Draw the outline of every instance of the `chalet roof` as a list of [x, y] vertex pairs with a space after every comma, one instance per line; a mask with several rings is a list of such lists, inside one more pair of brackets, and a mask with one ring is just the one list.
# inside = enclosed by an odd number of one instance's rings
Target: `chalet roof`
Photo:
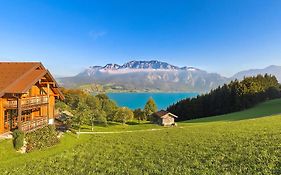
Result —
[[54, 86], [51, 87], [54, 92], [58, 94], [63, 99], [64, 97], [58, 88], [58, 86], [55, 80], [47, 69], [45, 69], [43, 65], [39, 62], [0, 62], [0, 97], [7, 93], [17, 93], [21, 94], [26, 92], [37, 82], [42, 78], [45, 77], [49, 80], [48, 81], [54, 82]]
[[160, 110], [160, 111], [155, 112], [153, 115], [157, 117], [160, 117], [161, 118], [167, 114], [168, 114], [173, 117], [177, 118], [179, 117], [169, 112], [164, 110]]

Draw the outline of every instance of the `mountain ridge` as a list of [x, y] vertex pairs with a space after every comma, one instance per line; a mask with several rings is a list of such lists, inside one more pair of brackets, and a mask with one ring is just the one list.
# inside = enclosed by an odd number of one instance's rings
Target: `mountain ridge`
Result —
[[181, 67], [175, 66], [171, 64], [168, 63], [155, 60], [147, 61], [140, 61], [132, 60], [134, 61], [130, 61], [121, 65], [115, 63], [111, 63], [107, 64], [104, 66], [91, 66], [88, 68], [93, 69], [99, 68], [108, 69], [113, 69], [117, 70], [124, 69], [158, 69], [183, 70], [191, 68], [196, 69], [198, 68], [192, 67], [186, 67], [188, 66]]
[[[176, 66], [168, 63], [155, 60], [147, 61], [139, 61], [133, 60], [121, 65], [113, 63], [107, 64], [104, 66], [91, 66], [86, 69], [75, 76], [71, 77], [58, 78], [59, 84], [66, 87], [75, 88], [87, 85], [101, 86], [103, 91], [113, 90], [120, 91], [184, 91], [204, 93], [221, 85], [235, 79], [241, 79], [245, 76], [251, 76], [268, 73], [274, 75], [281, 81], [281, 66], [270, 66], [263, 69], [253, 69], [239, 72], [231, 77], [228, 78], [216, 73], [209, 73], [206, 71], [193, 67], [184, 66], [182, 67]], [[93, 92], [95, 90], [91, 87]]]
[[270, 66], [264, 68], [258, 69], [252, 69], [241, 71], [235, 74], [230, 78], [233, 79], [238, 79], [240, 80], [244, 78], [244, 77], [253, 76], [260, 74], [266, 74], [266, 73], [268, 74], [275, 75], [278, 81], [281, 82], [281, 66], [274, 65], [270, 65]]

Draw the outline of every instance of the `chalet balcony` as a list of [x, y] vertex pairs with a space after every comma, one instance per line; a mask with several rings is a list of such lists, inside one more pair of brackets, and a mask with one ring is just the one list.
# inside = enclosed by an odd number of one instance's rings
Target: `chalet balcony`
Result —
[[[46, 104], [48, 104], [48, 96], [32, 96], [34, 97], [30, 97], [22, 98], [21, 101], [21, 106], [22, 108], [26, 108], [31, 107], [38, 106]], [[12, 100], [8, 101], [4, 104], [5, 108], [14, 109], [18, 108], [17, 107], [17, 100]]]
[[25, 132], [29, 132], [35, 130], [39, 128], [41, 128], [48, 125], [48, 118], [46, 117], [35, 117], [33, 120], [22, 122], [21, 126], [21, 130]]

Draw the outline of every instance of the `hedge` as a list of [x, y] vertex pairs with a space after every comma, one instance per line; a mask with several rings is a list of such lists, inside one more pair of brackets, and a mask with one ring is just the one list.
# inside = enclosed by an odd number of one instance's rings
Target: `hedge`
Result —
[[36, 130], [32, 132], [26, 134], [26, 138], [27, 144], [26, 151], [29, 152], [33, 151], [34, 150], [40, 150], [47, 147], [50, 147], [59, 143], [58, 133], [53, 125], [48, 125], [48, 126]]

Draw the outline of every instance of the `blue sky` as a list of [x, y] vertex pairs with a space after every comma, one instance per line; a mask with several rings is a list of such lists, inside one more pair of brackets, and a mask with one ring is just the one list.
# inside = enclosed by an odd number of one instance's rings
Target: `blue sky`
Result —
[[180, 66], [194, 66], [212, 72], [217, 72], [226, 76], [230, 76], [238, 71], [251, 68], [262, 68], [272, 64], [281, 65], [281, 0], [185, 0], [181, 1], [175, 0], [168, 1], [148, 0], [135, 1], [129, 0], [96, 0], [89, 1], [77, 0], [0, 0], [0, 61], [40, 61], [56, 75], [74, 75], [90, 65], [103, 65], [107, 63], [117, 63], [121, 64], [130, 60], [147, 60], [156, 59]]

